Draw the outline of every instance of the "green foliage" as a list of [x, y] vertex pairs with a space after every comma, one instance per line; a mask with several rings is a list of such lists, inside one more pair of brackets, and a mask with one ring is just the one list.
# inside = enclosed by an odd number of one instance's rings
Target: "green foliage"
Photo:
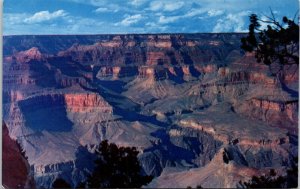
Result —
[[62, 188], [66, 189], [67, 188], [71, 188], [71, 185], [67, 183], [64, 179], [59, 178], [57, 179], [56, 179], [52, 185], [52, 188]]
[[[271, 10], [272, 17], [268, 17], [267, 16], [268, 20], [262, 20], [258, 18], [256, 14], [250, 15], [250, 22], [248, 36], [241, 39], [241, 48], [248, 52], [255, 52], [255, 56], [258, 62], [262, 62], [265, 64], [269, 65], [276, 62], [281, 65], [294, 64], [299, 64], [299, 53], [298, 55], [299, 47], [299, 25], [293, 20], [288, 19], [287, 17], [283, 17], [281, 24], [276, 20], [274, 15]], [[261, 29], [262, 22], [267, 24], [267, 29]]]
[[106, 140], [101, 142], [101, 143], [96, 151], [98, 158], [95, 162], [96, 166], [92, 174], [88, 177], [87, 184], [89, 188], [138, 188], [148, 183], [152, 180], [152, 176], [141, 176], [141, 167], [137, 158], [138, 152], [135, 147], [119, 147], [115, 144], [109, 144], [107, 140]]

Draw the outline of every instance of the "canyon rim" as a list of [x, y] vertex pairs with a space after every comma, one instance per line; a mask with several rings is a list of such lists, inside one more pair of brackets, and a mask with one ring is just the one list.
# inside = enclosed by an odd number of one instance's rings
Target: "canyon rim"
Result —
[[[92, 151], [104, 138], [120, 146], [135, 146], [139, 151], [139, 160], [144, 172], [155, 177], [151, 183], [144, 187], [183, 187], [200, 185], [204, 187], [236, 187], [239, 181], [249, 179], [254, 175], [265, 173], [271, 168], [281, 172], [288, 168], [292, 160], [298, 153], [298, 96], [288, 92], [278, 85], [276, 78], [270, 75], [268, 66], [256, 62], [253, 54], [240, 51], [240, 38], [246, 34], [228, 33], [230, 34], [172, 34], [124, 35], [12, 36], [4, 37], [3, 117], [11, 138], [18, 142], [28, 158], [29, 172], [34, 179], [37, 187], [50, 188], [55, 178], [62, 178], [74, 186], [79, 182], [84, 180], [93, 167]], [[286, 69], [284, 81], [289, 88], [298, 91], [298, 74]], [[231, 160], [226, 163], [222, 157], [225, 151]]]

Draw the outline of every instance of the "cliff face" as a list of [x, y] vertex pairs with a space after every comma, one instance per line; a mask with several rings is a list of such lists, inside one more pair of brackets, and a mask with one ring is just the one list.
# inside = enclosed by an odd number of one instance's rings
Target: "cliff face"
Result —
[[297, 100], [285, 101], [275, 101], [267, 99], [258, 99], [254, 98], [252, 99], [251, 99], [246, 102], [241, 106], [237, 108], [245, 114], [250, 117], [259, 119], [274, 125], [284, 126], [285, 125], [294, 125], [296, 126], [298, 122], [298, 118], [296, 113], [298, 112], [298, 102]]
[[9, 133], [6, 125], [3, 121], [2, 126], [2, 143], [3, 147], [2, 154], [2, 184], [4, 187], [11, 188], [35, 188], [34, 182], [31, 174], [28, 162], [22, 153], [22, 151], [19, 144], [15, 141], [9, 137]]
[[[224, 61], [229, 54], [237, 44], [232, 45], [232, 44], [225, 43], [215, 40], [220, 37], [219, 35], [205, 35], [203, 36], [165, 35], [139, 35], [133, 36], [127, 35], [115, 37], [111, 36], [111, 40], [104, 40], [91, 45], [79, 45], [77, 44], [72, 46], [68, 49], [58, 53], [58, 57], [69, 57], [73, 60], [83, 64], [104, 65], [119, 65], [117, 66], [140, 65], [152, 66], [161, 65], [171, 65], [200, 64], [212, 62], [219, 62]], [[238, 36], [220, 36], [222, 37], [228, 38], [228, 40], [238, 40]]]
[[99, 95], [95, 94], [66, 94], [64, 97], [64, 99], [66, 104], [66, 108], [68, 111], [75, 112], [86, 112], [93, 111], [93, 109], [97, 109], [97, 110], [105, 112], [112, 113], [112, 107], [102, 98]]
[[[241, 163], [235, 163], [238, 161], [243, 163], [242, 157], [235, 151], [233, 146], [226, 147], [226, 148], [222, 148], [213, 158], [207, 166], [188, 170], [177, 171], [173, 169], [165, 170], [160, 177], [154, 179], [146, 188], [171, 188], [175, 185], [179, 188], [183, 188], [189, 186], [195, 188], [200, 185], [201, 187], [208, 188], [234, 188], [241, 187], [238, 183], [241, 181], [247, 181], [251, 179], [253, 175], [259, 175], [268, 174], [269, 170], [268, 168], [255, 169], [249, 166], [246, 166]], [[225, 149], [228, 151], [231, 147], [230, 152], [233, 153], [234, 161], [232, 160], [228, 163], [223, 162], [223, 153]], [[281, 168], [276, 170], [278, 174], [282, 174], [285, 170]]]
[[[49, 188], [56, 177], [62, 177], [74, 186], [85, 178], [92, 167], [89, 161], [93, 159], [92, 153], [95, 146], [105, 139], [123, 146], [135, 146], [140, 150], [139, 159], [145, 173], [158, 177], [149, 186], [169, 186], [163, 180], [174, 175], [180, 180], [191, 176], [192, 180], [184, 179], [184, 186], [174, 180], [169, 182], [175, 187], [184, 187], [194, 184], [210, 187], [234, 187], [239, 180], [247, 179], [269, 167], [279, 170], [290, 165], [290, 159], [298, 153], [298, 73], [296, 68], [285, 69], [281, 82], [271, 75], [270, 68], [256, 62], [253, 54], [240, 52], [240, 37], [244, 34], [182, 34], [166, 35], [113, 35], [79, 36], [26, 36], [4, 37], [3, 112], [10, 136], [19, 141], [24, 149], [38, 186]], [[231, 158], [230, 165], [222, 162], [221, 154], [225, 149]], [[208, 180], [196, 176], [211, 173]], [[233, 179], [226, 179], [227, 172]], [[218, 165], [222, 165], [222, 170], [218, 170]], [[87, 150], [82, 150], [83, 146], [87, 146]], [[176, 172], [189, 169], [192, 171]]]
[[34, 47], [31, 48], [25, 51], [18, 52], [12, 56], [6, 57], [5, 60], [6, 62], [10, 62], [25, 63], [30, 61], [33, 60], [41, 61], [43, 57], [43, 56], [39, 50], [38, 48]]

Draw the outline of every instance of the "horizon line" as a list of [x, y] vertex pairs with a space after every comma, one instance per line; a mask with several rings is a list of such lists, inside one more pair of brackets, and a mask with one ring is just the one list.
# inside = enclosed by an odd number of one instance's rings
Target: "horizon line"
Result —
[[105, 33], [98, 33], [84, 34], [7, 34], [9, 35], [5, 34], [1, 35], [4, 37], [15, 36], [73, 36], [77, 35], [79, 36], [96, 35], [176, 35], [185, 34], [185, 35], [189, 34], [193, 35], [194, 34], [246, 34], [249, 32], [204, 32], [186, 33], [169, 33], [165, 32], [167, 33]]

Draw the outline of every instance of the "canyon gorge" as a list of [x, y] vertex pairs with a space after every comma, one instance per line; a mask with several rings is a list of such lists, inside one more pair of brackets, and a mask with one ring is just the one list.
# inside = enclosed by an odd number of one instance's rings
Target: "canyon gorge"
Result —
[[[19, 143], [28, 159], [29, 174], [33, 177], [37, 188], [51, 188], [53, 181], [57, 178], [62, 178], [75, 187], [77, 183], [85, 180], [87, 175], [93, 170], [94, 152], [96, 146], [104, 139], [121, 146], [135, 146], [139, 151], [139, 160], [145, 174], [155, 177], [145, 188], [195, 187], [199, 185], [212, 188], [237, 187], [239, 181], [247, 181], [254, 175], [266, 173], [271, 167], [279, 173], [284, 173], [291, 165], [292, 158], [298, 156], [298, 96], [299, 74], [297, 65], [284, 67], [282, 79], [272, 75], [272, 68], [256, 61], [254, 54], [243, 52], [240, 47], [240, 39], [246, 34], [232, 33], [211, 34], [138, 34], [116, 35], [51, 35], [5, 36], [3, 40], [3, 119], [8, 129], [7, 136]], [[222, 160], [225, 153], [229, 159], [229, 163]]]

